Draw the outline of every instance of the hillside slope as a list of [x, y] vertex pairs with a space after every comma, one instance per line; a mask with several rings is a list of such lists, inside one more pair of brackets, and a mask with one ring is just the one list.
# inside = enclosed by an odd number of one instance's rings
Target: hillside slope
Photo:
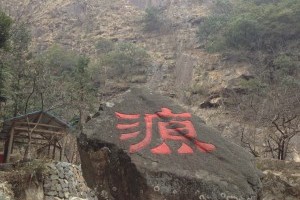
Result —
[[[232, 138], [235, 142], [240, 143], [240, 129], [246, 125], [235, 122], [228, 112], [224, 112], [219, 97], [213, 95], [231, 88], [239, 89], [238, 83], [246, 77], [251, 76], [251, 64], [239, 59], [226, 59], [218, 54], [206, 53], [198, 42], [197, 36], [198, 26], [209, 13], [211, 1], [205, 0], [201, 1], [197, 0], [93, 0], [86, 1], [70, 0], [28, 0], [24, 1], [12, 0], [0, 0], [0, 7], [17, 21], [24, 21], [30, 26], [33, 38], [31, 46], [34, 52], [39, 53], [45, 50], [53, 44], [58, 44], [78, 52], [88, 54], [94, 60], [98, 60], [95, 44], [103, 38], [118, 42], [131, 42], [147, 50], [152, 58], [152, 64], [148, 76], [148, 85], [176, 98], [180, 102], [186, 105], [205, 120], [208, 124], [223, 132], [226, 137]], [[156, 6], [162, 10], [161, 17], [164, 22], [164, 26], [160, 31], [144, 32], [142, 20], [145, 15], [145, 7]], [[218, 103], [218, 108], [199, 109], [207, 100]]]

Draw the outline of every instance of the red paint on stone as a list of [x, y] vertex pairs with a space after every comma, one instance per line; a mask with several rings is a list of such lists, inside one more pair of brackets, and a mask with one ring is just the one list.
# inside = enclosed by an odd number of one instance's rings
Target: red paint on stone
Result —
[[172, 113], [170, 109], [166, 108], [161, 108], [162, 112], [157, 112], [157, 114], [159, 117], [166, 118], [191, 118], [191, 114], [189, 113], [182, 113], [176, 114]]
[[182, 146], [176, 151], [180, 154], [192, 154], [194, 152], [192, 148], [186, 144], [184, 143], [182, 143]]
[[[209, 144], [198, 140], [196, 131], [192, 123], [189, 119], [191, 118], [191, 113], [182, 113], [176, 114], [172, 113], [170, 109], [166, 108], [161, 108], [162, 111], [154, 114], [145, 114], [144, 118], [146, 130], [144, 139], [138, 143], [130, 145], [129, 150], [130, 153], [135, 153], [143, 149], [148, 146], [151, 142], [152, 136], [153, 123], [154, 119], [168, 119], [168, 122], [157, 122], [158, 126], [159, 133], [162, 140], [162, 143], [156, 147], [151, 149], [151, 152], [155, 154], [170, 154], [172, 152], [166, 142], [169, 141], [174, 141], [181, 142], [181, 147], [176, 151], [180, 154], [190, 154], [194, 153], [193, 149], [186, 143], [194, 144], [198, 150], [205, 153], [213, 151], [217, 148], [213, 144]], [[140, 131], [125, 134], [124, 133], [120, 136], [120, 140], [128, 140], [137, 137], [140, 133]], [[117, 124], [117, 128], [121, 130], [139, 127], [139, 122], [128, 124]], [[129, 115], [115, 112], [118, 119], [139, 119], [139, 115]]]
[[125, 129], [134, 128], [139, 126], [139, 122], [135, 122], [137, 123], [129, 124], [117, 124], [117, 128], [120, 129]]
[[171, 151], [168, 145], [164, 142], [162, 144], [156, 147], [151, 149], [151, 152], [155, 154], [171, 154]]
[[117, 117], [117, 118], [122, 119], [139, 119], [140, 117], [140, 115], [139, 114], [127, 115], [129, 114], [124, 114], [116, 112], [115, 113]]
[[202, 142], [198, 140], [195, 140], [195, 144], [197, 147], [201, 152], [206, 152], [204, 153], [214, 151], [216, 148], [214, 145]]
[[145, 114], [144, 121], [145, 119], [146, 127], [146, 135], [144, 139], [140, 142], [136, 144], [130, 146], [129, 151], [130, 153], [134, 153], [139, 151], [146, 147], [147, 146], [151, 143], [152, 136], [152, 132], [153, 120], [156, 116], [157, 115], [149, 114]]
[[138, 131], [136, 132], [124, 134], [121, 134], [120, 139], [121, 140], [126, 140], [137, 137], [139, 135], [140, 131]]

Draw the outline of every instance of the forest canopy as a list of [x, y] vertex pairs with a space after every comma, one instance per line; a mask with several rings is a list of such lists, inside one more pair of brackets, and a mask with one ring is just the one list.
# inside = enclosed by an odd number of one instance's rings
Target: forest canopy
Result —
[[254, 50], [271, 51], [280, 51], [282, 48], [286, 48], [294, 42], [296, 41], [299, 46], [300, 32], [300, 27], [299, 23], [300, 17], [300, 1], [296, 0], [280, 0], [276, 1], [262, 0], [239, 0], [234, 3], [228, 0], [217, 0], [213, 7], [213, 11], [211, 15], [206, 18], [199, 28], [198, 36], [200, 41], [205, 43], [205, 46], [209, 49], [215, 51], [225, 50], [225, 48], [242, 49], [256, 51]]

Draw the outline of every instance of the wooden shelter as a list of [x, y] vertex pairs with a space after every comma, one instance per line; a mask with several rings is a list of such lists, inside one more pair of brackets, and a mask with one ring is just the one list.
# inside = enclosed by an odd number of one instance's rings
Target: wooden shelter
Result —
[[16, 144], [31, 145], [35, 149], [37, 153], [42, 152], [46, 152], [47, 156], [56, 160], [57, 150], [59, 151], [59, 160], [63, 160], [62, 159], [64, 155], [65, 143], [65, 138], [69, 129], [69, 125], [49, 113], [42, 111], [32, 113], [17, 117], [6, 120], [3, 124], [3, 128], [0, 134], [0, 140], [5, 141], [4, 150], [4, 162], [10, 162], [10, 158]]

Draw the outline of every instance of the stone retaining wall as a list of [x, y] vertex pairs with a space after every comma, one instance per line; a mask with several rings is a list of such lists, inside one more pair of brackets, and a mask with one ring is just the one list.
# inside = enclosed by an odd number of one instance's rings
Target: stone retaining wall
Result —
[[73, 165], [69, 163], [63, 162], [56, 162], [54, 163], [46, 164], [48, 170], [44, 180], [44, 186], [43, 184], [44, 190], [45, 200], [62, 200], [81, 199], [94, 200], [98, 200], [93, 190], [87, 187], [84, 179], [82, 176], [81, 168], [79, 166]]
[[0, 200], [12, 200], [14, 196], [14, 195], [11, 189], [11, 185], [10, 185], [6, 182], [2, 182], [4, 183], [0, 183]]

